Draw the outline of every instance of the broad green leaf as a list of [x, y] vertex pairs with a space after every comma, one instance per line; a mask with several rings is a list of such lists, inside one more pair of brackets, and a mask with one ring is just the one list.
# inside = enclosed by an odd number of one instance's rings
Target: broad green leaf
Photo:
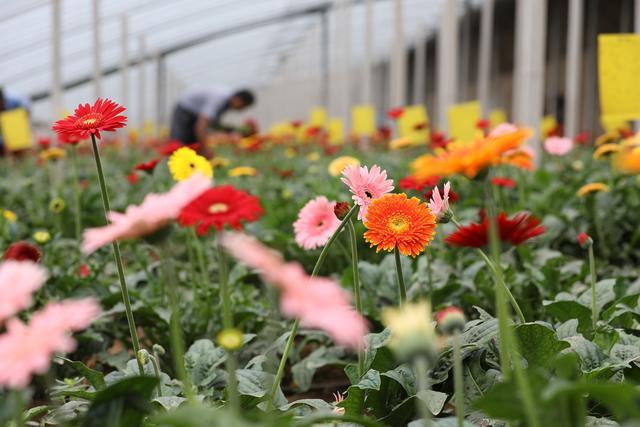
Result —
[[67, 365], [71, 367], [85, 377], [89, 383], [98, 391], [105, 389], [106, 385], [102, 372], [97, 371], [93, 369], [89, 368], [83, 363], [79, 361], [73, 361], [64, 357], [58, 356], [58, 359], [62, 361]]
[[[596, 306], [599, 312], [608, 304], [615, 300], [616, 296], [614, 288], [616, 284], [616, 279], [605, 279], [596, 283]], [[591, 289], [589, 288], [582, 293], [578, 299], [578, 302], [586, 306], [591, 306]]]
[[399, 383], [403, 388], [406, 391], [407, 395], [411, 395], [415, 394], [416, 381], [415, 376], [412, 369], [407, 365], [401, 365], [396, 368], [392, 370], [387, 371], [381, 374], [382, 375], [390, 378]]
[[345, 363], [340, 359], [344, 354], [344, 350], [339, 347], [334, 347], [328, 348], [323, 346], [315, 350], [305, 358], [301, 360], [292, 367], [293, 380], [301, 391], [305, 391], [309, 390], [314, 374], [318, 368], [328, 365], [341, 365]]
[[601, 363], [607, 358], [597, 345], [592, 342], [587, 340], [582, 335], [578, 335], [563, 339], [570, 344], [570, 349], [579, 355], [581, 360], [581, 367], [584, 372], [592, 371], [600, 367]]
[[153, 399], [152, 402], [156, 402], [163, 408], [167, 410], [172, 410], [177, 408], [187, 400], [185, 398], [177, 396], [160, 396]]
[[226, 359], [226, 353], [224, 349], [215, 346], [211, 340], [205, 339], [201, 339], [194, 342], [189, 348], [184, 357], [186, 368], [191, 377], [192, 383], [196, 386], [205, 388], [211, 386], [218, 376], [217, 369]]
[[566, 342], [558, 340], [554, 331], [549, 327], [540, 323], [526, 323], [518, 325], [515, 329], [515, 333], [519, 342], [519, 349], [521, 354], [527, 361], [530, 366], [534, 366], [549, 367], [557, 355], [570, 345]]
[[429, 410], [433, 415], [438, 415], [442, 410], [447, 399], [447, 394], [432, 390], [422, 390], [417, 393], [416, 396], [425, 403], [426, 403]]
[[577, 319], [579, 323], [579, 331], [585, 331], [591, 327], [591, 311], [589, 307], [583, 305], [576, 301], [570, 300], [557, 300], [552, 302], [544, 301], [543, 304], [546, 312], [556, 317], [559, 321], [564, 322], [571, 319]]
[[365, 373], [358, 383], [354, 385], [354, 386], [363, 390], [379, 390], [381, 382], [380, 374], [377, 370], [371, 369]]

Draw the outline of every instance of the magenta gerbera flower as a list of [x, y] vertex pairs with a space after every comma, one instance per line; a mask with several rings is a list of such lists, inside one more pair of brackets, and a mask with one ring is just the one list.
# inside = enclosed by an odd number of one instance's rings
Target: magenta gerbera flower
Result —
[[387, 178], [387, 173], [378, 166], [374, 164], [370, 170], [365, 166], [350, 165], [342, 171], [343, 178], [341, 178], [342, 182], [346, 184], [353, 195], [352, 198], [356, 204], [360, 206], [358, 215], [358, 219], [362, 220], [366, 213], [367, 208], [371, 201], [378, 198], [394, 189], [393, 180]]
[[309, 201], [300, 211], [298, 215], [298, 219], [293, 224], [297, 244], [307, 250], [313, 249], [324, 246], [328, 240], [338, 227], [341, 221], [335, 216], [334, 209], [336, 202], [332, 202], [322, 195]]

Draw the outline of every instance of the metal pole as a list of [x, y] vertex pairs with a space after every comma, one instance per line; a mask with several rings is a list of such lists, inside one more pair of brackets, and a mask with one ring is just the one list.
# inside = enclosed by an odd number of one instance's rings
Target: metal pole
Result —
[[640, 33], [640, 0], [635, 0], [634, 3], [634, 32], [636, 33]]
[[323, 11], [320, 16], [321, 20], [321, 46], [320, 51], [321, 73], [321, 79], [320, 83], [321, 91], [320, 93], [321, 97], [321, 103], [325, 109], [329, 109], [329, 30], [328, 15], [326, 11]]
[[338, 14], [339, 18], [339, 27], [341, 36], [337, 40], [341, 40], [342, 48], [342, 64], [340, 72], [341, 87], [339, 113], [343, 120], [345, 127], [349, 129], [349, 115], [351, 96], [351, 86], [350, 75], [351, 69], [350, 65], [351, 49], [351, 15], [350, 11], [351, 5], [351, 0], [340, 0]]
[[94, 90], [95, 98], [100, 98], [102, 94], [102, 79], [101, 56], [100, 11], [100, 0], [93, 0], [92, 7], [93, 38], [93, 70]]
[[460, 25], [461, 29], [460, 33], [461, 37], [459, 48], [459, 82], [458, 99], [465, 101], [469, 99], [470, 72], [471, 46], [471, 18], [470, 9], [467, 0], [462, 0], [463, 12]]
[[457, 98], [457, 57], [458, 35], [457, 0], [444, 0], [438, 40], [437, 53], [438, 70], [437, 81], [437, 121], [438, 125], [441, 130], [446, 130], [448, 122], [447, 118], [448, 108], [456, 102]]
[[581, 54], [583, 34], [583, 0], [570, 0], [569, 7], [569, 16], [567, 46], [566, 72], [565, 83], [566, 87], [565, 92], [565, 136], [572, 138], [576, 136], [578, 129], [578, 112], [580, 97], [582, 58]]
[[157, 95], [156, 104], [156, 136], [159, 136], [161, 127], [165, 120], [164, 115], [167, 105], [167, 89], [166, 66], [166, 60], [164, 55], [156, 55], [156, 97]]
[[52, 0], [51, 6], [52, 16], [52, 62], [51, 77], [52, 111], [53, 119], [56, 120], [60, 118], [63, 112], [62, 93], [62, 67], [61, 44], [61, 0]]
[[124, 106], [128, 106], [129, 102], [129, 98], [128, 94], [129, 90], [129, 45], [128, 40], [129, 36], [128, 31], [128, 19], [126, 15], [121, 15], [121, 60], [120, 64], [121, 82], [121, 101]]
[[415, 45], [414, 68], [413, 75], [414, 73], [413, 92], [413, 104], [419, 105], [424, 104], [425, 100], [426, 55], [426, 39], [423, 32], [420, 32]]
[[491, 108], [490, 93], [493, 35], [494, 13], [494, 0], [484, 0], [481, 12], [479, 57], [478, 72], [478, 97], [481, 107], [481, 113], [482, 117], [488, 117]]
[[393, 107], [406, 105], [405, 83], [406, 71], [406, 65], [403, 24], [403, 5], [402, 0], [394, 0], [394, 8], [393, 41], [391, 61], [391, 87], [390, 102]]
[[139, 58], [138, 70], [139, 74], [138, 83], [138, 107], [139, 123], [141, 131], [141, 138], [144, 131], [144, 126], [146, 118], [146, 113], [145, 109], [146, 103], [146, 79], [145, 44], [145, 39], [144, 35], [139, 35], [139, 53], [138, 51]]
[[372, 65], [373, 51], [373, 0], [365, 0], [365, 28], [364, 57], [362, 67], [362, 103], [368, 105], [372, 103], [372, 89], [371, 76], [373, 64]]

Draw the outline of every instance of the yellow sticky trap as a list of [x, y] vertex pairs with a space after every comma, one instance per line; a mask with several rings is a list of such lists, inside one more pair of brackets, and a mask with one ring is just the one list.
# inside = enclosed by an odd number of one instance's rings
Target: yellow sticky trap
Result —
[[328, 127], [328, 131], [329, 143], [337, 145], [343, 143], [344, 139], [344, 128], [342, 120], [337, 118], [333, 118], [329, 120]]
[[368, 136], [370, 137], [374, 135], [376, 131], [376, 121], [374, 108], [369, 105], [358, 105], [353, 108], [351, 113], [353, 126], [352, 132], [359, 137]]
[[28, 115], [25, 109], [16, 109], [0, 113], [0, 126], [6, 151], [14, 151], [28, 149], [33, 147], [33, 140], [30, 127]]
[[499, 125], [499, 124], [506, 123], [508, 120], [505, 110], [501, 109], [495, 109], [490, 112], [489, 116], [490, 128], [493, 128]]
[[429, 141], [428, 122], [428, 116], [426, 108], [420, 104], [406, 107], [397, 122], [399, 135], [402, 138], [408, 138], [415, 144], [426, 143]]
[[542, 119], [540, 123], [540, 128], [541, 134], [545, 137], [546, 137], [556, 128], [558, 124], [556, 118], [551, 115], [547, 115], [542, 118]]
[[632, 34], [601, 34], [598, 38], [598, 62], [601, 114], [609, 122], [632, 120], [640, 118], [640, 86], [637, 82], [640, 71], [640, 35]]
[[279, 122], [273, 124], [270, 129], [269, 133], [276, 137], [281, 137], [290, 136], [295, 134], [295, 129], [291, 123], [287, 122]]
[[605, 116], [604, 114], [601, 118], [601, 124], [603, 128], [606, 132], [613, 132], [622, 129], [626, 130], [630, 130], [631, 128], [627, 120], [623, 119], [622, 121], [614, 116]]
[[478, 130], [476, 126], [481, 117], [480, 108], [480, 103], [476, 101], [456, 104], [449, 108], [448, 113], [449, 134], [454, 140], [471, 141], [475, 139]]
[[325, 109], [321, 107], [314, 107], [311, 111], [308, 125], [311, 126], [324, 127], [327, 123], [327, 114]]
[[148, 120], [144, 122], [144, 135], [148, 137], [151, 136], [155, 136], [155, 132], [156, 128], [154, 121]]

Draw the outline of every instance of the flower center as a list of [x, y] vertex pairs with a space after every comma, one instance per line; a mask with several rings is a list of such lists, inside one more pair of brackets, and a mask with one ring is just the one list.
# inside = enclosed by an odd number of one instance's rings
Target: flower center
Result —
[[211, 205], [210, 204], [209, 210], [208, 208], [209, 213], [214, 214], [223, 213], [228, 211], [229, 210], [229, 206], [227, 204], [223, 203], [215, 203]]
[[75, 124], [78, 127], [84, 129], [91, 129], [96, 127], [102, 120], [103, 116], [99, 113], [90, 113], [78, 119]]
[[393, 216], [388, 220], [388, 225], [391, 230], [392, 231], [396, 233], [402, 233], [406, 231], [409, 227], [409, 222], [404, 217], [400, 216]]
[[192, 169], [196, 168], [195, 167], [195, 164], [193, 163], [189, 163], [189, 167]]
[[370, 199], [374, 197], [372, 195], [369, 191], [365, 191], [365, 195]]

